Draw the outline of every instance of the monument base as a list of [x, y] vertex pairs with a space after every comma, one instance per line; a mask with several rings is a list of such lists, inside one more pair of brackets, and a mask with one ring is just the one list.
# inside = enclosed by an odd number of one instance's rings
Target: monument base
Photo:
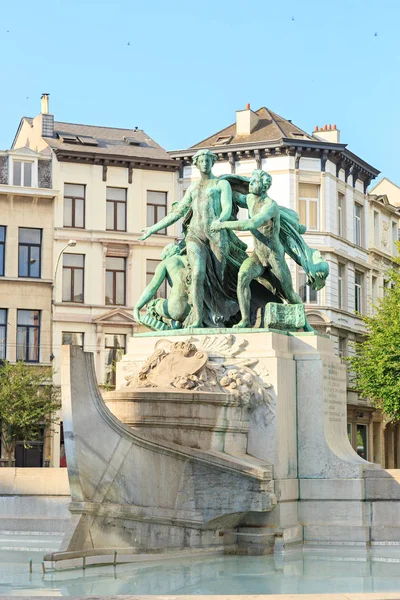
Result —
[[77, 348], [63, 347], [62, 388], [67, 459], [76, 526], [64, 543], [63, 551], [98, 551], [123, 548], [135, 552], [165, 552], [195, 549], [255, 554], [267, 553], [298, 544], [366, 544], [391, 538], [389, 524], [382, 526], [382, 498], [373, 496], [384, 472], [379, 466], [366, 462], [354, 452], [347, 439], [345, 368], [334, 354], [330, 339], [310, 333], [287, 334], [268, 331], [226, 330], [215, 332], [195, 330], [135, 335], [129, 342], [128, 351], [117, 366], [117, 390], [101, 397], [95, 382], [92, 358]]

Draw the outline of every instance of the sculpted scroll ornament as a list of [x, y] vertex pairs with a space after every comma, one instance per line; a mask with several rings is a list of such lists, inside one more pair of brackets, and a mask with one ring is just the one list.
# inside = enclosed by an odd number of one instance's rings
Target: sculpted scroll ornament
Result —
[[234, 335], [223, 335], [218, 337], [204, 336], [192, 337], [185, 341], [173, 342], [163, 339], [157, 342], [153, 353], [137, 372], [126, 375], [126, 388], [156, 388], [170, 392], [176, 391], [216, 393], [230, 394], [240, 405], [253, 409], [262, 406], [268, 408], [264, 413], [265, 426], [275, 417], [275, 398], [270, 384], [262, 379], [254, 370], [254, 366], [258, 363], [258, 359], [250, 359], [240, 356], [248, 343], [244, 340], [238, 341]]

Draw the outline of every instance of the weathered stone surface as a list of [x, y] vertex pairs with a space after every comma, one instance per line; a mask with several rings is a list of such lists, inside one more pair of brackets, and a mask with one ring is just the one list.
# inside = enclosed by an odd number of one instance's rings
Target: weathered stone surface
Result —
[[8, 184], [8, 157], [6, 156], [0, 156], [0, 184]]
[[[397, 477], [360, 458], [349, 445], [346, 431], [344, 379], [330, 340], [311, 334], [284, 335], [272, 332], [239, 330], [220, 334], [194, 330], [190, 332], [178, 331], [171, 340], [170, 332], [134, 336], [128, 344], [128, 353], [117, 366], [118, 391], [104, 395], [108, 406], [129, 428], [111, 415], [100, 398], [95, 384], [91, 361], [74, 348], [71, 365], [68, 353], [64, 356], [63, 394], [67, 457], [73, 496], [72, 510], [78, 523], [65, 539], [64, 549], [121, 547], [130, 552], [137, 550], [151, 552], [183, 548], [192, 548], [262, 553], [300, 543], [304, 539], [310, 546], [327, 543], [368, 545], [370, 538], [377, 541], [393, 540], [400, 525], [399, 502], [387, 502], [388, 497], [397, 494]], [[154, 379], [147, 375], [161, 363], [153, 357], [155, 343], [158, 349], [172, 347], [189, 349], [190, 359], [199, 353], [208, 357], [190, 365], [201, 383], [203, 370], [210, 368], [248, 369], [267, 389], [269, 401], [251, 406], [232, 393], [204, 391], [201, 387], [179, 389], [170, 384], [176, 380], [167, 369], [162, 373], [163, 387], [158, 387], [159, 375]], [[151, 387], [126, 386], [142, 368]], [[387, 487], [382, 503], [377, 495], [380, 483]]]
[[347, 429], [346, 382], [346, 369], [333, 353], [332, 341], [320, 336], [310, 336], [306, 334], [292, 334], [292, 346], [296, 364], [299, 465], [299, 478], [344, 479], [354, 478], [359, 479], [366, 468], [371, 469], [380, 467], [361, 459], [348, 442]]
[[300, 497], [301, 500], [364, 500], [365, 496], [364, 479], [299, 479]]
[[97, 389], [91, 356], [83, 353], [79, 348], [64, 347], [63, 354], [62, 382], [65, 441], [73, 504], [72, 510], [81, 517], [76, 529], [64, 546], [70, 550], [85, 547], [133, 547], [155, 551], [159, 548], [189, 547], [193, 545], [221, 546], [222, 541], [216, 533], [220, 527], [234, 527], [246, 512], [271, 510], [276, 500], [270, 486], [271, 468], [264, 463], [252, 464], [240, 458], [216, 452], [207, 452], [180, 446], [148, 436], [143, 437], [138, 429], [128, 429], [108, 411]]
[[38, 188], [52, 188], [52, 160], [38, 160]]

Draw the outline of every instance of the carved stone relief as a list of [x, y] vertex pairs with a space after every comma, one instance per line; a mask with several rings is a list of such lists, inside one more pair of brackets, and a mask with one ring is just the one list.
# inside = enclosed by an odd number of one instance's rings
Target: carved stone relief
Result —
[[159, 340], [155, 345], [154, 352], [141, 367], [139, 370], [132, 364], [133, 370], [125, 375], [126, 387], [131, 389], [152, 388], [171, 392], [176, 391], [219, 393], [229, 394], [242, 405], [246, 405], [252, 409], [265, 405], [268, 409], [264, 418], [266, 426], [275, 416], [275, 398], [270, 384], [260, 377], [254, 369], [259, 360], [242, 356], [248, 341], [242, 339], [238, 340], [235, 335], [224, 335], [222, 336], [204, 336], [192, 337], [185, 341], [172, 342], [166, 339]]

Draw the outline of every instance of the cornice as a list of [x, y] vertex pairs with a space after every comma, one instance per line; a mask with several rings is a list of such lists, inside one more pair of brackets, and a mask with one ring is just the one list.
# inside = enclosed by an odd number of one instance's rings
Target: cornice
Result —
[[[232, 166], [237, 161], [245, 159], [253, 159], [260, 165], [263, 158], [279, 156], [295, 156], [295, 168], [299, 169], [300, 158], [317, 158], [321, 160], [321, 172], [325, 172], [326, 164], [328, 160], [336, 165], [336, 178], [342, 168], [345, 173], [345, 184], [351, 175], [353, 189], [357, 180], [363, 181], [365, 194], [370, 182], [381, 172], [346, 149], [346, 144], [335, 144], [304, 139], [295, 140], [287, 138], [283, 138], [278, 140], [265, 142], [252, 142], [240, 144], [231, 144], [223, 146], [209, 146], [208, 149], [217, 154], [219, 160], [228, 161]], [[208, 148], [206, 146], [168, 152], [180, 165], [180, 177], [183, 173], [183, 167], [191, 163], [190, 159], [197, 151]]]
[[156, 170], [176, 172], [179, 166], [174, 159], [156, 159], [144, 157], [129, 157], [118, 155], [103, 154], [60, 149], [52, 149], [59, 162], [71, 162], [87, 164], [92, 164], [102, 166], [104, 171], [108, 167], [121, 167], [131, 169]]

